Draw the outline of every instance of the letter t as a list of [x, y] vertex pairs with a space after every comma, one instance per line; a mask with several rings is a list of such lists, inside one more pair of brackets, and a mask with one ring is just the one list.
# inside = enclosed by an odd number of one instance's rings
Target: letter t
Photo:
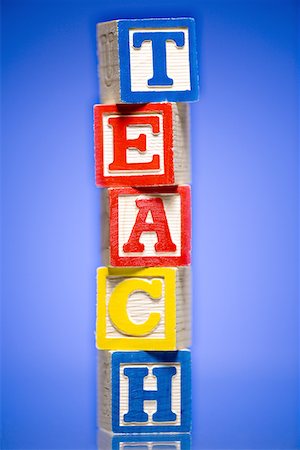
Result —
[[174, 41], [177, 47], [184, 47], [184, 33], [179, 31], [175, 32], [135, 32], [133, 35], [133, 46], [136, 48], [141, 48], [143, 41], [151, 41], [152, 43], [153, 74], [153, 77], [148, 80], [148, 86], [173, 86], [173, 79], [169, 78], [167, 74], [167, 65], [166, 42], [169, 40]]

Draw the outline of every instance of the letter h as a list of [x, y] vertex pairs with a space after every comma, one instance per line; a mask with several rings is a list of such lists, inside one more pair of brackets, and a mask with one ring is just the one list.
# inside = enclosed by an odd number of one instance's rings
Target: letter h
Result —
[[155, 400], [157, 404], [157, 409], [153, 416], [153, 421], [158, 422], [170, 422], [176, 420], [176, 414], [173, 413], [171, 409], [172, 389], [172, 378], [176, 373], [176, 368], [171, 366], [167, 367], [157, 367], [153, 369], [153, 374], [157, 380], [157, 390], [144, 390], [144, 379], [148, 374], [148, 368], [124, 368], [124, 375], [129, 378], [128, 413], [124, 415], [124, 422], [148, 422], [148, 415], [144, 410], [144, 400]]

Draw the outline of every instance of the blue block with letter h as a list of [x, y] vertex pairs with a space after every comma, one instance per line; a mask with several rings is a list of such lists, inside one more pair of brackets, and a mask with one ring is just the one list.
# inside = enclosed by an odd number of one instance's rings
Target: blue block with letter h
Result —
[[167, 19], [143, 19], [119, 20], [98, 24], [97, 31], [98, 51], [100, 64], [99, 69], [101, 99], [102, 103], [142, 103], [166, 101], [173, 102], [188, 102], [198, 100], [198, 76], [196, 46], [195, 23], [193, 18], [169, 18]]
[[106, 397], [99, 400], [104, 424], [100, 422], [100, 427], [116, 433], [186, 433], [191, 431], [191, 356], [189, 350], [175, 351], [160, 352], [126, 351], [122, 352], [116, 351], [102, 352], [101, 359], [100, 380], [102, 384], [100, 388]]

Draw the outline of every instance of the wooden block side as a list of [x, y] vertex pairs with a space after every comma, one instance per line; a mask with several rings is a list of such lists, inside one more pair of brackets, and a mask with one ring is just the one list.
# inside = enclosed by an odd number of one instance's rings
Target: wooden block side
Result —
[[190, 108], [188, 104], [184, 103], [173, 103], [173, 131], [174, 129], [173, 138], [174, 164], [175, 184], [181, 185], [182, 184], [189, 184], [191, 181], [190, 154]]
[[120, 103], [120, 71], [119, 54], [118, 31], [118, 21], [115, 21], [100, 23], [97, 24], [97, 44], [98, 66], [98, 72], [100, 88], [100, 97], [102, 103]]
[[176, 272], [176, 348], [181, 349], [186, 348], [191, 346], [191, 304], [192, 300], [191, 295], [191, 267], [179, 267]]
[[98, 351], [97, 358], [98, 358], [97, 371], [97, 407], [98, 427], [108, 431], [112, 431], [112, 366], [111, 361], [112, 357], [112, 353], [108, 351]]

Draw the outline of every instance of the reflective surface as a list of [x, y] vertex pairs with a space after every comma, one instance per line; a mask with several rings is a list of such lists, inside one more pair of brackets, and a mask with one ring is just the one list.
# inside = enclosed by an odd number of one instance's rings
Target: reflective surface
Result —
[[156, 434], [144, 434], [139, 435], [135, 434], [119, 435], [113, 435], [99, 429], [98, 436], [98, 450], [191, 450], [191, 434], [166, 434], [162, 433]]

